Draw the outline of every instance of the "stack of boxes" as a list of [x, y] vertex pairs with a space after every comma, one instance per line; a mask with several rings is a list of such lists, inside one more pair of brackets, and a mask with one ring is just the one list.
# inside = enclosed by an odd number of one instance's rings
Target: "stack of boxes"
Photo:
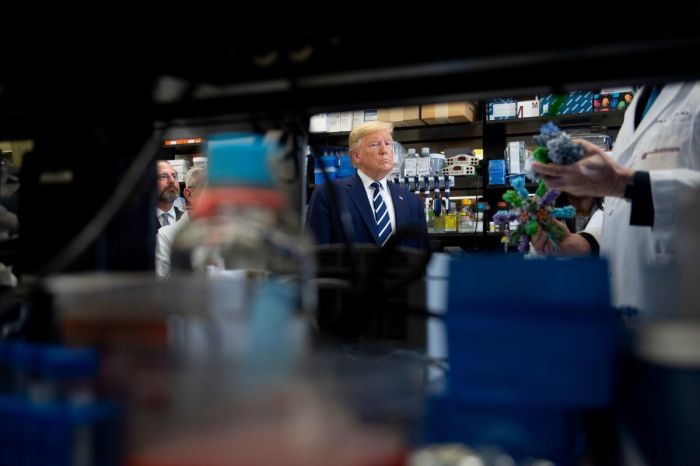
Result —
[[186, 159], [177, 159], [175, 160], [170, 160], [168, 161], [174, 168], [178, 175], [178, 182], [185, 182], [185, 176], [187, 172], [192, 166], [192, 162]]
[[360, 125], [370, 121], [383, 121], [392, 123], [396, 127], [401, 127], [470, 122], [477, 120], [478, 115], [476, 103], [465, 101], [449, 103], [409, 106], [372, 110], [366, 110], [350, 112], [337, 112], [312, 115], [310, 122], [310, 133], [325, 133], [348, 132]]

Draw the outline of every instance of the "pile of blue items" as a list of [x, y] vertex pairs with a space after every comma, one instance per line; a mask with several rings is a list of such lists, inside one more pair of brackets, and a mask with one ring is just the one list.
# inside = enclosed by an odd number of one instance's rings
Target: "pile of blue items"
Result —
[[[514, 256], [455, 259], [450, 266], [446, 320], [448, 339], [449, 367], [446, 393], [430, 399], [426, 424], [426, 440], [433, 443], [460, 442], [476, 448], [496, 445], [520, 461], [526, 458], [546, 458], [560, 465], [574, 465], [581, 452], [583, 432], [580, 420], [585, 410], [606, 407], [612, 403], [613, 363], [616, 352], [616, 326], [613, 311], [609, 303], [609, 288], [606, 262], [592, 259], [560, 260], [527, 260]], [[479, 291], [465, 293], [469, 289]]]
[[315, 184], [322, 184], [325, 180], [323, 172], [325, 171], [328, 179], [330, 180], [349, 177], [355, 175], [355, 169], [352, 165], [347, 147], [333, 147], [323, 151], [323, 155], [315, 157], [314, 168], [314, 179]]
[[123, 415], [117, 404], [98, 399], [95, 389], [99, 366], [98, 354], [90, 349], [79, 349], [33, 343], [0, 340], [0, 465], [44, 465], [69, 466], [77, 464], [108, 466], [121, 464], [123, 457]]

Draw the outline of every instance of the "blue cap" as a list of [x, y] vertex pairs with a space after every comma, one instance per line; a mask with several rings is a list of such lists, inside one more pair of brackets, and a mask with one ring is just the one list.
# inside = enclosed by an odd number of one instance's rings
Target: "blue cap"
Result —
[[265, 140], [263, 136], [249, 133], [221, 133], [209, 138], [207, 144], [208, 157], [207, 174], [209, 186], [255, 186], [270, 187], [275, 184], [270, 169], [272, 158], [280, 152], [281, 147], [275, 143]]
[[72, 348], [56, 346], [47, 348], [42, 355], [41, 366], [41, 376], [60, 379], [93, 377], [97, 375], [99, 367], [99, 356], [96, 350], [85, 348]]

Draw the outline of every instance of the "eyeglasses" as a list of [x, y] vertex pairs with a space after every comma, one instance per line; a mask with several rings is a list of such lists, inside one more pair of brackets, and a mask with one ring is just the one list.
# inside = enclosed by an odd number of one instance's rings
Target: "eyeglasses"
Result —
[[368, 145], [369, 149], [374, 150], [379, 150], [379, 148], [383, 145], [388, 149], [393, 149], [393, 145], [394, 141], [392, 140], [388, 140], [390, 141], [378, 141], [372, 142]]
[[173, 180], [178, 181], [178, 174], [175, 172], [171, 173], [162, 173], [158, 175], [157, 176], [158, 179], [162, 181], [167, 181], [167, 180], [172, 178]]

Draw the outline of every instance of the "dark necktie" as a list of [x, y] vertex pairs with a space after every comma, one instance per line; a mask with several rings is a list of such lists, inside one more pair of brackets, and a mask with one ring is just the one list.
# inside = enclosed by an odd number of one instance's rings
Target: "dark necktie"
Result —
[[388, 210], [380, 191], [381, 187], [380, 183], [375, 181], [370, 185], [373, 189], [373, 201], [374, 211], [380, 245], [383, 246], [392, 234], [392, 229]]

